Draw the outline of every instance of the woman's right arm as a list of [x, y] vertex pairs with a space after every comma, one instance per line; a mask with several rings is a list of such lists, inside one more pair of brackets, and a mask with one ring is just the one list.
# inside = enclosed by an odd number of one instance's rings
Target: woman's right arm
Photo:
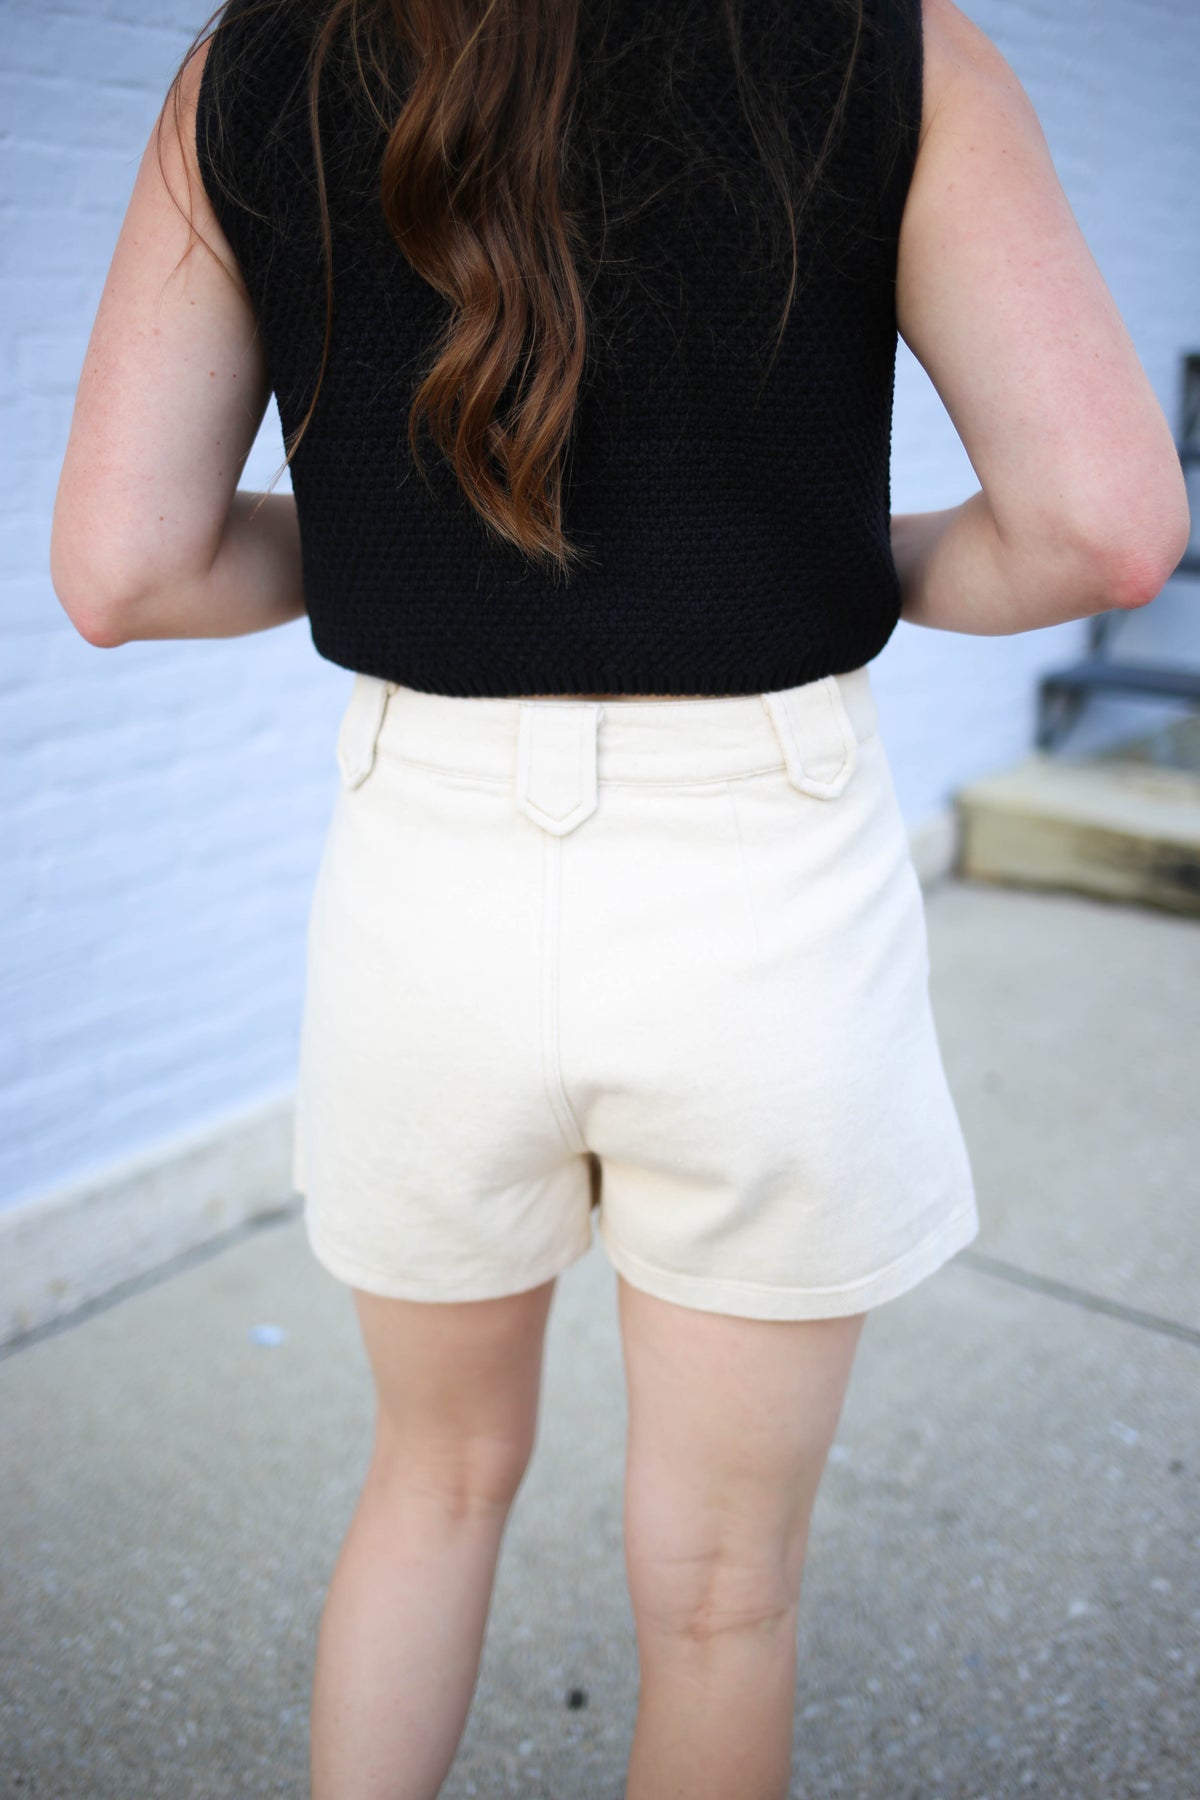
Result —
[[896, 298], [899, 333], [927, 371], [958, 432], [982, 487], [966, 501], [943, 511], [893, 516], [892, 541], [903, 594], [902, 618], [925, 626], [970, 633], [1005, 635], [1146, 602], [1156, 595], [1185, 552], [1189, 533], [1188, 495], [1172, 433], [1114, 302], [1070, 208], [1032, 104], [1003, 54], [950, 0], [923, 0], [925, 50], [922, 136], [901, 225]]

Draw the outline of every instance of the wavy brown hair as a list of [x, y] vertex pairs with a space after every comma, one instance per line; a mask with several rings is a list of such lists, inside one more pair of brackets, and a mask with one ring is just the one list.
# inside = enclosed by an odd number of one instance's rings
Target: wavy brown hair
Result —
[[[259, 0], [238, 14], [295, 8], [312, 20], [307, 106], [314, 151], [325, 260], [325, 339], [318, 379], [307, 412], [285, 442], [287, 467], [313, 415], [329, 356], [333, 317], [331, 231], [318, 108], [321, 74], [335, 44], [348, 45], [363, 91], [386, 136], [380, 170], [381, 205], [389, 231], [414, 270], [450, 303], [450, 317], [426, 357], [409, 409], [408, 442], [415, 468], [425, 476], [417, 435], [422, 421], [487, 528], [537, 562], [568, 572], [581, 555], [563, 530], [563, 472], [588, 353], [588, 294], [596, 250], [566, 194], [567, 173], [578, 164], [574, 128], [580, 73], [581, 0]], [[840, 131], [864, 35], [865, 0], [837, 0], [849, 22], [850, 51], [823, 141], [805, 169], [799, 167], [784, 104], [752, 83], [742, 45], [742, 0], [709, 0], [723, 20], [743, 111], [781, 210], [788, 284], [771, 358], [780, 343], [797, 294], [798, 234]], [[225, 3], [202, 25], [173, 79], [158, 124], [171, 105], [181, 133], [181, 78], [193, 56], [222, 30]], [[403, 92], [392, 84], [398, 51], [405, 74]]]

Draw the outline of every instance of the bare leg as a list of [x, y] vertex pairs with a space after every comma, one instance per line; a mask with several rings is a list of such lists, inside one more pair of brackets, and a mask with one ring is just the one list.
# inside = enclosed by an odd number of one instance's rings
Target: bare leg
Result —
[[554, 1283], [501, 1300], [449, 1305], [392, 1300], [353, 1290], [377, 1391], [376, 1441], [364, 1488], [333, 1571], [318, 1634], [311, 1709], [311, 1800], [434, 1800], [453, 1762], [473, 1697], [503, 1530], [534, 1444], [544, 1330]]
[[638, 1638], [641, 1684], [625, 1800], [785, 1800], [790, 1786], [796, 1685], [798, 1601], [812, 1509], [836, 1428], [865, 1314], [815, 1321], [755, 1321], [681, 1308], [641, 1292], [620, 1278], [620, 1301], [629, 1407], [625, 1521], [626, 1559]]

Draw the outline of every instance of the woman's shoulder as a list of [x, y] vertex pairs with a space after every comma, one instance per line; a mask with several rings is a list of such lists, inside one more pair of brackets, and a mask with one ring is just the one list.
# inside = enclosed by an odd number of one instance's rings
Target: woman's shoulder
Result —
[[993, 40], [951, 0], [913, 0], [920, 10], [923, 47], [923, 84], [922, 137], [928, 130], [935, 116], [951, 96], [960, 104], [969, 104], [972, 91], [981, 96], [999, 89], [1020, 87], [1014, 70]]

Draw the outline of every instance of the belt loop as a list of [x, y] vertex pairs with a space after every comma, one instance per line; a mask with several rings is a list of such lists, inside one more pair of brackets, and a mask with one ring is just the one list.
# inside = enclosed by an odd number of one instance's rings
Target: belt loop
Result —
[[783, 748], [789, 779], [798, 790], [823, 799], [836, 798], [846, 787], [857, 765], [857, 737], [836, 675], [831, 674], [796, 687], [764, 693], [762, 697]]
[[598, 729], [604, 708], [597, 702], [563, 702], [519, 701], [516, 771], [516, 806], [551, 835], [564, 836], [597, 810]]

